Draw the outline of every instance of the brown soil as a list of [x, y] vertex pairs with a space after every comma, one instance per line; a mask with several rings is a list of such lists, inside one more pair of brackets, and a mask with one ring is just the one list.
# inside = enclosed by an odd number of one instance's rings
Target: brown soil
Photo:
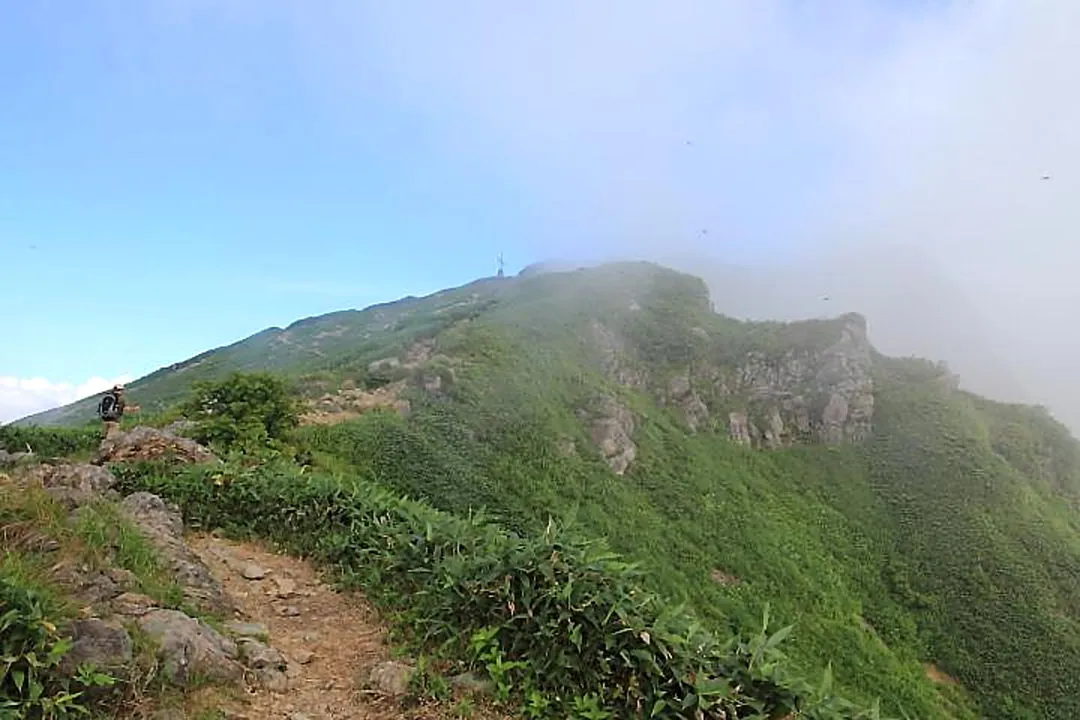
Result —
[[940, 670], [935, 666], [931, 664], [926, 664], [923, 668], [928, 679], [937, 684], [948, 685], [958, 685], [958, 682], [953, 678]]
[[[309, 563], [294, 557], [274, 553], [259, 544], [235, 542], [203, 534], [189, 539], [189, 545], [208, 565], [243, 611], [240, 620], [265, 624], [269, 631], [269, 643], [285, 656], [290, 668], [289, 689], [280, 693], [252, 689], [241, 699], [221, 698], [218, 703], [230, 718], [257, 720], [317, 720], [324, 719], [387, 720], [392, 718], [428, 720], [456, 717], [497, 718], [489, 709], [475, 709], [467, 714], [459, 714], [463, 707], [451, 708], [449, 703], [403, 708], [400, 700], [385, 697], [365, 688], [372, 667], [391, 658], [389, 645], [385, 644], [385, 630], [375, 610], [358, 594], [338, 591], [323, 582]], [[261, 580], [246, 580], [242, 570], [252, 564], [267, 572]]]

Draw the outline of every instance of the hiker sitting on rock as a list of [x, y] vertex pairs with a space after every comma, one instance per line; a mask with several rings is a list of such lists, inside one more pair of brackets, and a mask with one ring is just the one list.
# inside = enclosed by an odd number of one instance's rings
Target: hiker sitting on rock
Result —
[[138, 412], [139, 406], [127, 407], [124, 397], [124, 388], [123, 384], [117, 384], [107, 393], [101, 399], [98, 406], [98, 413], [103, 423], [105, 440], [117, 430], [125, 410], [129, 410], [133, 412]]

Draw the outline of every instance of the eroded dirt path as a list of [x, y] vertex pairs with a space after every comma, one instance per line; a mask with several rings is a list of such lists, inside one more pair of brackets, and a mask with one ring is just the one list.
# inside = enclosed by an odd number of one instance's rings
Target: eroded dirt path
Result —
[[375, 720], [398, 718], [421, 720], [454, 717], [448, 705], [402, 709], [398, 701], [364, 689], [372, 669], [390, 658], [390, 647], [384, 643], [385, 631], [374, 609], [358, 594], [338, 592], [322, 581], [309, 563], [294, 557], [276, 554], [259, 544], [236, 542], [209, 535], [189, 537], [189, 545], [207, 564], [242, 610], [241, 621], [266, 625], [270, 644], [284, 655], [288, 663], [289, 686], [278, 692], [262, 689], [251, 691], [242, 700], [229, 702], [228, 715], [256, 720], [336, 720], [340, 719]]

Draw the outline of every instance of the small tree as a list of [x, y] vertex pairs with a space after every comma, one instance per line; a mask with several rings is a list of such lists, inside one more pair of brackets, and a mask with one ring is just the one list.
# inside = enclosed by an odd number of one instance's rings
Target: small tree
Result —
[[181, 407], [183, 414], [196, 423], [194, 435], [201, 442], [214, 445], [228, 451], [236, 450], [246, 453], [257, 453], [266, 449], [281, 449], [287, 433], [299, 425], [300, 403], [289, 385], [282, 379], [265, 372], [243, 373], [235, 372], [222, 381], [204, 381], [195, 384], [193, 397]]

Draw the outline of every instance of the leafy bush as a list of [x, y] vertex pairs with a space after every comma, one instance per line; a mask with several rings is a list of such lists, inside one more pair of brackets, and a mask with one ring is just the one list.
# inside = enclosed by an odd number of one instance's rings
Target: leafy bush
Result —
[[49, 428], [32, 426], [28, 427], [5, 425], [0, 425], [0, 448], [9, 452], [26, 452], [28, 448], [37, 454], [50, 457], [66, 456], [81, 453], [90, 452], [96, 449], [101, 439], [100, 429], [95, 425], [77, 428]]
[[364, 480], [347, 485], [327, 476], [298, 477], [292, 468], [265, 465], [245, 470], [190, 468], [167, 471], [146, 465], [116, 468], [122, 487], [156, 492], [181, 503], [189, 522], [243, 536], [258, 535], [337, 567], [347, 582], [366, 587], [377, 602], [400, 611], [400, 619], [414, 641], [459, 657], [468, 657], [485, 669], [499, 687], [514, 688], [541, 717], [778, 718], [794, 713], [797, 717], [826, 719], [878, 717], [876, 709], [861, 710], [829, 694], [828, 684], [815, 688], [787, 674], [779, 645], [791, 628], [768, 635], [768, 618], [756, 637], [720, 639], [706, 631], [692, 616], [666, 607], [657, 597], [641, 589], [636, 569], [596, 543], [579, 540], [551, 523], [540, 537], [522, 537], [506, 532], [481, 517], [459, 518], [397, 496]]
[[47, 601], [40, 591], [19, 582], [4, 572], [0, 572], [0, 719], [20, 720], [24, 718], [62, 718], [89, 713], [82, 701], [84, 692], [91, 687], [112, 685], [114, 679], [87, 666], [80, 667], [74, 677], [59, 672], [59, 665], [71, 646], [70, 639], [62, 637], [57, 628], [46, 616]]
[[197, 424], [194, 433], [195, 439], [227, 451], [237, 451], [256, 454], [269, 448], [280, 449], [287, 433], [299, 424], [300, 402], [285, 381], [269, 373], [241, 373], [237, 372], [220, 381], [206, 381], [195, 384], [193, 397], [181, 407], [183, 414]]

